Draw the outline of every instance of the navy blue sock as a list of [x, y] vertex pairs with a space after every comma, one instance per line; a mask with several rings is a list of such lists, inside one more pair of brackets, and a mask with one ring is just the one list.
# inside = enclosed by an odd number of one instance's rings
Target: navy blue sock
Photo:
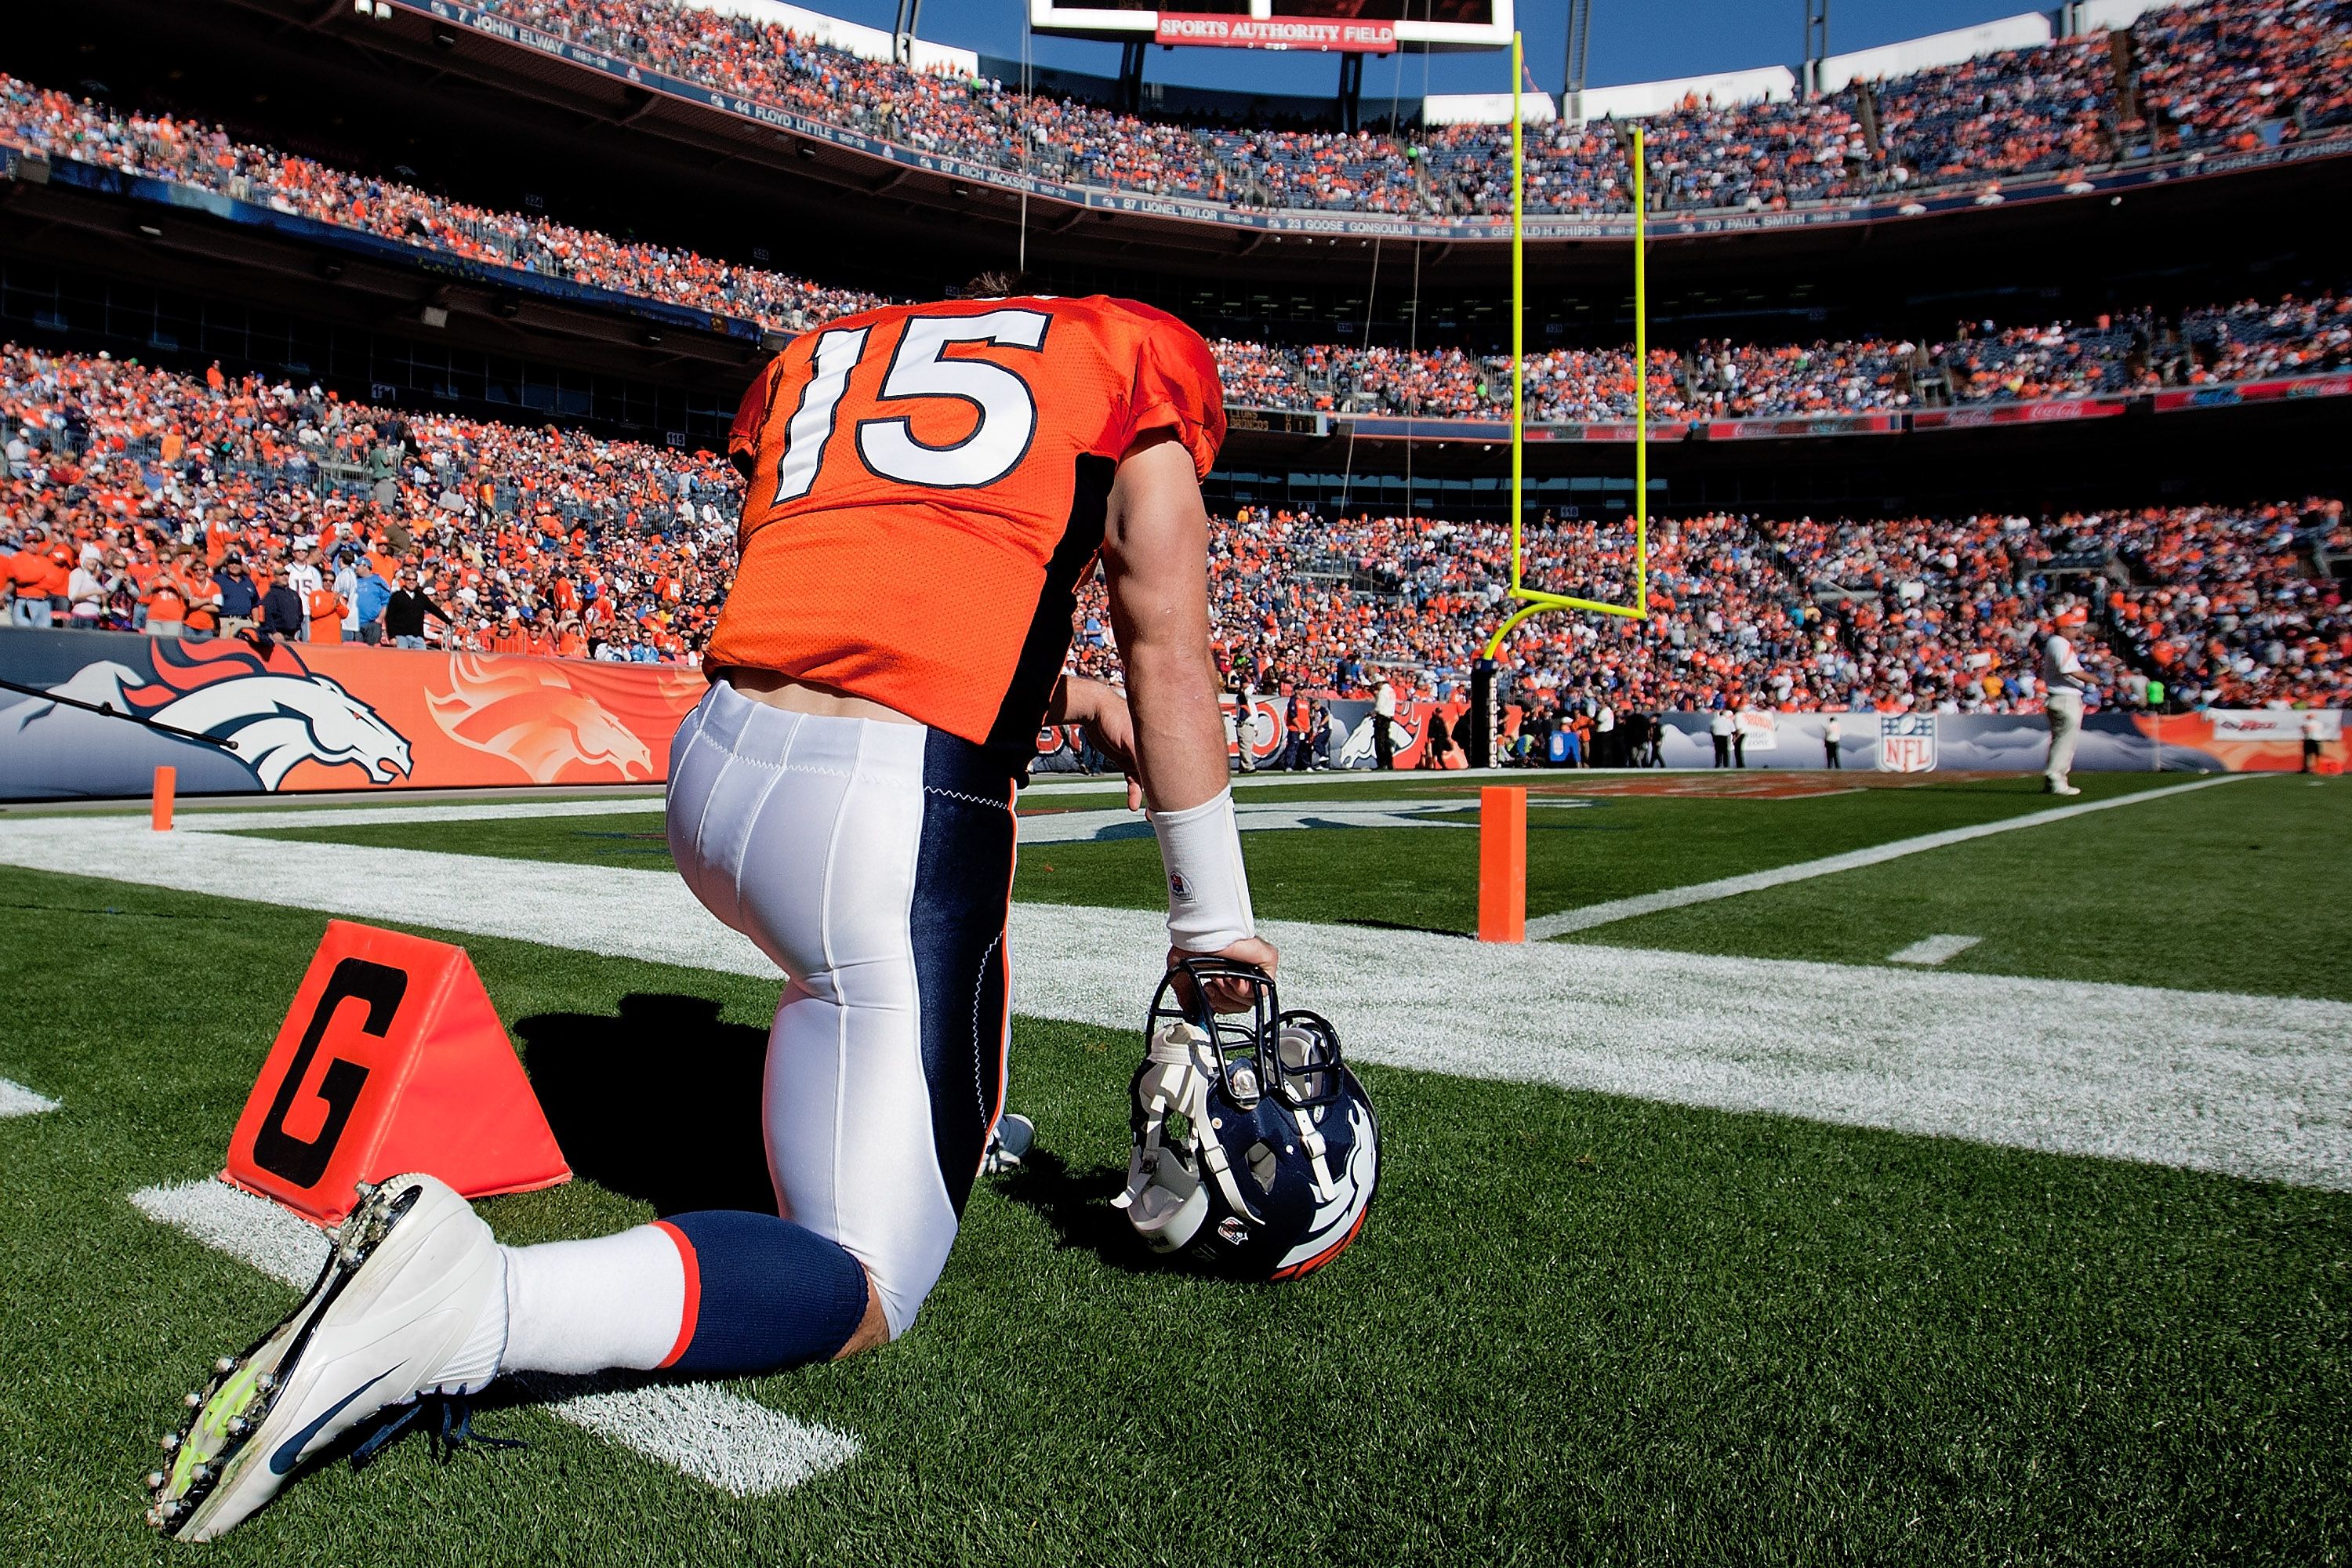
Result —
[[677, 1242], [686, 1268], [685, 1314], [677, 1346], [663, 1364], [683, 1371], [718, 1374], [766, 1373], [830, 1359], [846, 1343], [863, 1320], [868, 1303], [865, 1270], [840, 1245], [791, 1221], [748, 1211], [701, 1211], [656, 1222]]

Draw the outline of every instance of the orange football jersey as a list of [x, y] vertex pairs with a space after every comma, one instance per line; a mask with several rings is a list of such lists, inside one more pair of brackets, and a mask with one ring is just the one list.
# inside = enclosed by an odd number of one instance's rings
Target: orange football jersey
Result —
[[1141, 304], [1098, 296], [1074, 300], [1024, 297], [889, 308], [849, 317], [796, 337], [747, 393], [730, 435], [730, 456], [747, 479], [737, 576], [705, 656], [707, 666], [764, 668], [873, 700], [980, 745], [1032, 744], [1068, 648], [1076, 585], [1098, 552], [1114, 466], [1144, 433], [1172, 429], [1204, 477], [1225, 432], [1220, 380], [1207, 344], [1177, 319]]

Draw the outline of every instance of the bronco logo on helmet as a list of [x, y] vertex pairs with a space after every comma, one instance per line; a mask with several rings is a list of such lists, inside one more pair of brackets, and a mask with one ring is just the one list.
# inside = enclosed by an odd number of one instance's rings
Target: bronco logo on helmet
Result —
[[[1362, 1226], [1378, 1179], [1378, 1127], [1370, 1100], [1341, 1058], [1338, 1033], [1326, 1018], [1304, 1010], [1281, 1012], [1274, 980], [1254, 966], [1213, 959], [1184, 959], [1162, 979], [1147, 1017], [1147, 1058], [1134, 1079], [1134, 1147], [1127, 1187], [1114, 1202], [1153, 1251], [1186, 1255], [1220, 1274], [1268, 1280], [1297, 1279], [1329, 1262], [1350, 1244]], [[1213, 983], [1246, 991], [1252, 1001], [1247, 1012], [1221, 1017], [1208, 1010], [1205, 988]]]

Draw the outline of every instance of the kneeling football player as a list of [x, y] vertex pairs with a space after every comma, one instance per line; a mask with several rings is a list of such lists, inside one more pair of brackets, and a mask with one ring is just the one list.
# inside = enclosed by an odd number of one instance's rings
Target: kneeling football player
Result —
[[[302, 1306], [244, 1357], [225, 1359], [153, 1484], [153, 1522], [182, 1540], [218, 1536], [268, 1500], [299, 1465], [388, 1405], [478, 1390], [502, 1373], [661, 1369], [715, 1375], [764, 1373], [856, 1353], [906, 1332], [941, 1271], [1002, 1108], [1009, 1026], [1008, 918], [1016, 837], [1013, 797], [1042, 723], [1080, 722], [1129, 775], [1130, 805], [1148, 800], [1169, 877], [1172, 955], [1218, 955], [1273, 970], [1276, 951], [1255, 934], [1236, 832], [1209, 637], [1206, 516], [1198, 487], [1224, 433], [1219, 377], [1203, 341], [1169, 315], [1124, 300], [1001, 297], [871, 310], [799, 336], [762, 374], [739, 409], [729, 447], [746, 480], [739, 573], [705, 658], [713, 684], [676, 736], [667, 799], [676, 865], [710, 912], [756, 942], [789, 977], [770, 1035], [762, 1110], [779, 1213], [688, 1213], [598, 1239], [503, 1248], [462, 1199], [430, 1174], [397, 1177], [370, 1191], [339, 1234], [335, 1256]], [[1076, 586], [1100, 557], [1129, 693], [1064, 675]]]

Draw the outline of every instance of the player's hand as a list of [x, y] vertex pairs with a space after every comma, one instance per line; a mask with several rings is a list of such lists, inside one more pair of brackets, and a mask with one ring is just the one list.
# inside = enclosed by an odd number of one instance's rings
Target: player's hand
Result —
[[1133, 719], [1123, 693], [1106, 683], [1073, 677], [1066, 682], [1062, 701], [1066, 721], [1083, 724], [1095, 749], [1115, 762], [1126, 775], [1129, 809], [1140, 809], [1143, 795], [1137, 771]]
[[[1272, 943], [1259, 937], [1246, 938], [1215, 953], [1196, 953], [1171, 947], [1168, 956], [1168, 967], [1174, 968], [1182, 959], [1209, 957], [1254, 965], [1274, 977], [1278, 963], [1278, 952]], [[1248, 987], [1230, 981], [1213, 981], [1207, 985], [1209, 1005], [1215, 1013], [1227, 1014], [1247, 1011], [1254, 1002]], [[1195, 1005], [1195, 989], [1188, 977], [1178, 982], [1179, 1003], [1189, 1008]]]

